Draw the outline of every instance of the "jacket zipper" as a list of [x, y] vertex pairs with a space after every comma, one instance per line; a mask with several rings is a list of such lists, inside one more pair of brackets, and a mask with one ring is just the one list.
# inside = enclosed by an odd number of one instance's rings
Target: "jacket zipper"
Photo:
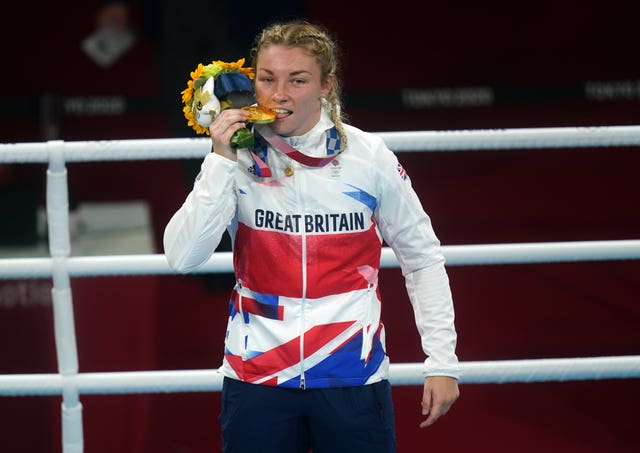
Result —
[[[303, 227], [301, 237], [301, 267], [302, 271], [301, 298], [300, 327], [300, 389], [306, 389], [305, 379], [304, 356], [305, 319], [306, 294], [307, 278], [307, 261], [306, 232]], [[298, 205], [302, 208], [301, 212], [305, 210], [304, 197], [301, 196], [302, 191], [300, 189], [301, 182], [298, 176], [300, 172], [296, 171], [293, 176], [295, 178], [295, 184], [298, 201]], [[288, 164], [293, 167], [293, 161]]]
[[247, 328], [245, 322], [244, 324], [243, 301], [242, 280], [238, 278], [238, 313], [241, 318], [241, 324], [243, 331], [244, 351], [243, 355], [246, 356], [247, 352], [247, 340], [248, 342], [247, 333]]
[[306, 290], [307, 277], [306, 264], [306, 234], [303, 230], [302, 239], [302, 292], [301, 307], [300, 330], [300, 388], [305, 390], [305, 379], [304, 356], [304, 349], [305, 323]]

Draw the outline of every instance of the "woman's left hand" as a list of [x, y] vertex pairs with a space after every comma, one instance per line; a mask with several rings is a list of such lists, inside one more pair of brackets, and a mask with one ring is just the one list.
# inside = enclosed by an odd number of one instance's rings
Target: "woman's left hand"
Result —
[[428, 417], [419, 424], [420, 428], [424, 428], [433, 425], [442, 415], [446, 414], [455, 401], [458, 399], [459, 395], [458, 383], [456, 379], [446, 376], [430, 376], [425, 379], [423, 393], [422, 404], [422, 415]]

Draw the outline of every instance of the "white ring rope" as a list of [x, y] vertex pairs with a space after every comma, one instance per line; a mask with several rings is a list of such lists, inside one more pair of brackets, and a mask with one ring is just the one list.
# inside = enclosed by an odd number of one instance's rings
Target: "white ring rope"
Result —
[[[81, 394], [128, 394], [184, 392], [216, 392], [221, 390], [223, 376], [215, 369], [208, 370], [183, 370], [87, 373], [81, 373], [69, 378], [53, 374], [0, 375], [0, 395], [11, 396], [41, 395], [60, 395], [65, 380], [72, 380]], [[461, 362], [460, 366], [462, 371], [460, 382], [465, 384], [502, 383], [527, 383], [557, 381], [619, 379], [640, 378], [640, 355], [632, 356], [517, 360]], [[390, 365], [390, 380], [393, 385], [422, 385], [423, 379], [423, 363], [399, 363]]]
[[[70, 282], [71, 277], [97, 275], [172, 274], [163, 255], [132, 255], [97, 257], [71, 257], [70, 252], [66, 162], [124, 160], [202, 158], [210, 149], [210, 141], [205, 138], [187, 139], [142, 139], [138, 140], [28, 143], [0, 144], [0, 163], [47, 163], [47, 216], [51, 258], [0, 259], [0, 279], [51, 277], [56, 350], [59, 374], [28, 374], [0, 375], [0, 395], [62, 395], [62, 415], [63, 449], [65, 453], [83, 453], [82, 405], [78, 395], [85, 393], [128, 393], [212, 391], [221, 389], [221, 377], [216, 370], [190, 370], [105, 373], [79, 373]], [[431, 151], [568, 148], [628, 146], [640, 146], [640, 126], [612, 126], [608, 127], [395, 132], [377, 133], [393, 151]], [[468, 362], [461, 363], [463, 383], [531, 382], [640, 377], [640, 356]], [[640, 240], [442, 246], [448, 265], [527, 263], [635, 259], [640, 259]], [[421, 385], [423, 363], [391, 364], [390, 379], [393, 385]], [[217, 252], [199, 272], [231, 272], [231, 252]], [[397, 267], [398, 263], [390, 248], [384, 248], [381, 261], [381, 267]]]
[[[409, 151], [444, 151], [465, 150], [566, 148], [640, 146], [640, 126], [608, 126], [606, 127], [571, 127], [436, 131], [376, 132], [394, 152]], [[202, 158], [211, 149], [210, 140], [205, 138], [176, 138], [172, 139], [148, 139], [101, 141], [72, 141], [60, 142], [64, 149], [64, 158], [66, 162], [195, 158]], [[46, 143], [10, 143], [0, 145], [0, 163], [44, 163], [49, 161], [49, 148]]]
[[[535, 263], [596, 261], [640, 259], [640, 240], [614, 240], [610, 241], [591, 241], [503, 244], [451, 245], [442, 247], [448, 266]], [[142, 255], [85, 256], [70, 257], [66, 259], [66, 266], [71, 277], [140, 275], [163, 275], [175, 273], [168, 265], [163, 254]], [[44, 278], [52, 275], [53, 259], [45, 256], [40, 258], [22, 258], [0, 259], [0, 279]], [[216, 252], [204, 265], [192, 273], [216, 273], [233, 271], [231, 252]], [[393, 252], [388, 246], [382, 250], [381, 267], [386, 268], [398, 267], [398, 262]]]

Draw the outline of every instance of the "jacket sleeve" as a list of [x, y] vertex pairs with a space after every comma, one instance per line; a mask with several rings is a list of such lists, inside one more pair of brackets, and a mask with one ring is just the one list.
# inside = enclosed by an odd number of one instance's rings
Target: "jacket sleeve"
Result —
[[193, 188], [182, 205], [171, 218], [165, 229], [163, 240], [165, 255], [170, 266], [175, 270], [182, 273], [188, 273], [203, 265], [212, 255], [217, 247], [225, 230], [235, 216], [237, 197], [235, 187], [235, 174], [237, 163], [214, 153], [209, 153], [205, 158], [202, 164], [200, 173], [197, 177]]
[[376, 210], [378, 224], [384, 240], [393, 250], [398, 260], [404, 277], [409, 298], [413, 308], [417, 328], [420, 335], [423, 350], [427, 356], [425, 363], [426, 376], [442, 375], [459, 378], [460, 373], [458, 359], [455, 352], [457, 337], [454, 322], [454, 307], [448, 278], [445, 268], [445, 259], [431, 222], [411, 184], [408, 174], [398, 161], [397, 157], [381, 142], [377, 147], [375, 157], [378, 180], [378, 204]]
[[422, 348], [427, 356], [425, 363], [425, 376], [449, 376], [457, 379], [461, 376], [458, 361], [455, 352], [457, 337], [454, 325], [454, 312], [448, 277], [445, 270], [444, 261], [435, 265], [415, 271], [406, 275], [405, 280], [408, 294], [412, 304], [416, 323], [421, 339]]

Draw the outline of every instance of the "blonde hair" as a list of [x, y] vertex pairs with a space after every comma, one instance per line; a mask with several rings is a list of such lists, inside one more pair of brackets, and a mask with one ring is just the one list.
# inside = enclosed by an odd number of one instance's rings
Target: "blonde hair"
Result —
[[338, 48], [335, 41], [326, 30], [319, 26], [305, 21], [291, 21], [293, 22], [278, 23], [267, 27], [257, 36], [254, 46], [251, 50], [252, 67], [256, 68], [259, 51], [273, 45], [302, 48], [315, 57], [321, 72], [321, 82], [325, 83], [331, 75], [333, 82], [323, 105], [329, 109], [329, 115], [339, 133], [341, 141], [341, 150], [345, 150], [347, 141], [343, 125], [346, 121], [342, 108], [341, 99], [341, 84], [339, 78]]

